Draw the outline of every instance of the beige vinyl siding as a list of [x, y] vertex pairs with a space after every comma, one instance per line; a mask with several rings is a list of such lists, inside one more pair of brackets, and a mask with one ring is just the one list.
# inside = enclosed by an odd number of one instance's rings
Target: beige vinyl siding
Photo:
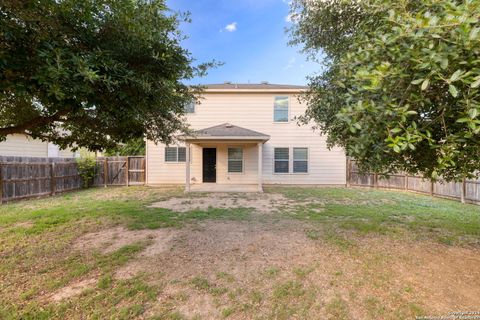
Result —
[[75, 157], [76, 154], [72, 151], [69, 149], [64, 150], [60, 149], [59, 152], [59, 157], [60, 157], [68, 158]]
[[[238, 144], [225, 143], [219, 144], [211, 143], [213, 144], [191, 145], [191, 175], [192, 183], [202, 183], [202, 147], [213, 148], [217, 148], [217, 183], [228, 184], [255, 184], [257, 180], [257, 148], [256, 144]], [[165, 162], [165, 145], [156, 145], [148, 141], [148, 147], [147, 158], [148, 164], [148, 184], [180, 184], [185, 183], [185, 162]], [[228, 173], [228, 147], [243, 147], [244, 163], [244, 173]]]
[[[310, 126], [299, 126], [291, 118], [304, 114], [305, 106], [299, 103], [295, 94], [275, 93], [205, 93], [200, 105], [196, 106], [195, 113], [186, 115], [193, 129], [202, 129], [228, 122], [234, 125], [257, 131], [269, 135], [271, 139], [263, 145], [263, 183], [268, 184], [346, 184], [346, 161], [343, 149], [335, 148], [329, 151], [326, 145], [326, 137], [312, 130]], [[185, 182], [185, 163], [177, 164], [164, 164], [164, 145], [157, 145], [147, 140], [148, 184], [176, 184]], [[228, 144], [217, 145], [212, 142], [211, 147], [217, 147], [217, 183], [256, 183], [257, 175], [256, 169], [257, 163], [257, 147], [254, 143], [244, 148], [244, 174], [228, 174], [227, 148]], [[273, 151], [275, 147], [288, 147], [290, 151], [290, 174], [274, 174], [273, 169]], [[276, 96], [289, 96], [289, 123], [274, 123], [274, 100]], [[308, 148], [308, 173], [293, 173], [293, 147], [303, 147]], [[201, 183], [201, 166], [202, 150], [200, 146], [192, 145], [192, 153], [191, 176]]]
[[5, 156], [19, 156], [42, 157], [47, 157], [48, 153], [47, 148], [48, 144], [40, 140], [36, 140], [29, 138], [24, 135], [16, 134], [7, 136], [6, 141], [0, 142], [0, 155]]
[[[36, 157], [48, 157], [48, 143], [42, 141], [38, 139], [33, 139], [25, 135], [17, 134], [7, 136], [6, 141], [0, 142], [0, 156], [13, 156]], [[58, 153], [58, 157], [66, 157], [64, 158], [74, 157], [74, 153], [70, 149], [62, 150], [60, 149]]]

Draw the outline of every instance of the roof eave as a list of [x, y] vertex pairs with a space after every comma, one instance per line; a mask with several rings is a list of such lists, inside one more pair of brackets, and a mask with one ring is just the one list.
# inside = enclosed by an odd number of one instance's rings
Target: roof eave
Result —
[[198, 141], [239, 141], [243, 140], [250, 141], [268, 141], [270, 138], [270, 136], [184, 136], [179, 139], [189, 142]]
[[208, 88], [203, 90], [203, 92], [210, 93], [300, 93], [305, 92], [309, 89], [298, 89], [294, 88], [286, 89], [239, 89], [232, 88], [226, 89], [208, 89]]

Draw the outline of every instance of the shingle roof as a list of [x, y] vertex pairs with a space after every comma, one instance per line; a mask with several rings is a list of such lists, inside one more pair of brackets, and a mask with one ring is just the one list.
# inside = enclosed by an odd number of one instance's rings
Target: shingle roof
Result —
[[195, 131], [194, 136], [195, 139], [210, 138], [214, 138], [216, 137], [225, 139], [230, 137], [255, 139], [264, 140], [269, 140], [270, 136], [256, 131], [244, 128], [227, 123], [224, 123], [219, 125]]
[[208, 90], [217, 89], [229, 89], [252, 90], [266, 90], [264, 89], [271, 90], [279, 89], [288, 90], [303, 90], [308, 88], [307, 86], [295, 85], [273, 84], [268, 83], [254, 84], [248, 84], [226, 83], [221, 84], [207, 84], [203, 86]]
[[244, 128], [227, 123], [224, 123], [219, 125], [203, 129], [196, 131], [196, 135], [211, 136], [260, 136], [258, 137], [268, 136], [268, 135], [252, 130]]

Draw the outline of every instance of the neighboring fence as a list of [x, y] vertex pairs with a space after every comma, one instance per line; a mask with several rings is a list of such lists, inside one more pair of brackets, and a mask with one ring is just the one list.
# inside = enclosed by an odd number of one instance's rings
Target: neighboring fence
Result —
[[[16, 157], [0, 156], [0, 202], [53, 195], [57, 193], [80, 189], [82, 186], [82, 180], [78, 173], [78, 167], [75, 159], [69, 158], [48, 158], [26, 157]], [[116, 186], [143, 185], [145, 182], [145, 158], [142, 156], [134, 156], [132, 157], [107, 157], [97, 158], [97, 164], [94, 181], [94, 186]]]
[[465, 202], [480, 204], [480, 180], [466, 180], [462, 182], [446, 182], [441, 180], [434, 182], [419, 176], [415, 176], [404, 174], [392, 174], [387, 177], [377, 174], [371, 173], [363, 174], [359, 172], [355, 162], [349, 160], [347, 163], [347, 184], [351, 186], [358, 186], [378, 188], [398, 189], [407, 191], [411, 191], [441, 197], [456, 199]]

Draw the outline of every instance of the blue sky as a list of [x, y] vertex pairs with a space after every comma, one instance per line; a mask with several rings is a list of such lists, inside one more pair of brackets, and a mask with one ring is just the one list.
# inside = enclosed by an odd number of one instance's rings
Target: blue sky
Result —
[[214, 59], [225, 64], [210, 71], [208, 76], [200, 79], [193, 79], [189, 84], [221, 83], [225, 81], [230, 81], [238, 83], [258, 83], [262, 81], [285, 84], [307, 84], [306, 76], [320, 70], [320, 66], [316, 63], [308, 61], [304, 55], [299, 53], [299, 48], [287, 46], [288, 38], [284, 28], [290, 25], [286, 18], [289, 11], [288, 1], [284, 0], [167, 0], [167, 4], [173, 11], [190, 11], [192, 23], [181, 25], [182, 30], [189, 38], [183, 44], [200, 63]]

